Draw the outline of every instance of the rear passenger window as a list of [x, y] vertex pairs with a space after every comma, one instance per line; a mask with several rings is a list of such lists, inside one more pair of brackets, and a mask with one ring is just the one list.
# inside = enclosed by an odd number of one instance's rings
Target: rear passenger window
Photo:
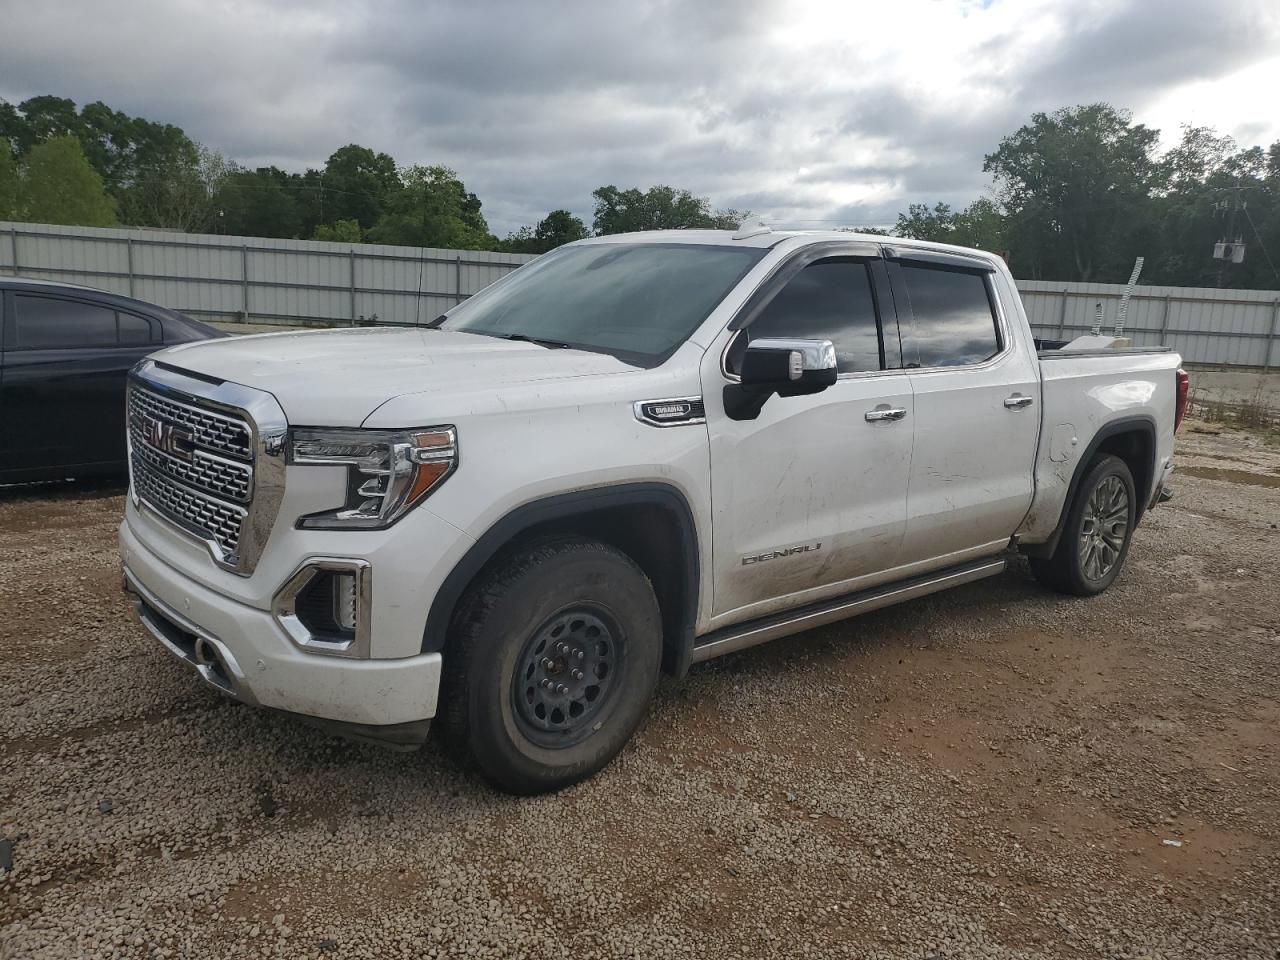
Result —
[[864, 260], [834, 258], [810, 264], [788, 282], [747, 329], [749, 340], [780, 337], [830, 340], [835, 347], [838, 373], [877, 371], [884, 367], [880, 330], [868, 267]]
[[116, 315], [114, 310], [81, 302], [55, 298], [18, 295], [15, 299], [13, 346], [17, 348], [53, 348], [83, 346], [107, 346], [117, 344]]
[[977, 272], [949, 269], [914, 263], [902, 263], [901, 268], [913, 315], [913, 329], [920, 367], [942, 367], [980, 363], [1000, 352], [1001, 345], [985, 275]]
[[153, 322], [142, 317], [127, 313], [118, 312], [118, 332], [119, 342], [123, 344], [143, 344], [156, 341], [159, 339], [156, 335]]

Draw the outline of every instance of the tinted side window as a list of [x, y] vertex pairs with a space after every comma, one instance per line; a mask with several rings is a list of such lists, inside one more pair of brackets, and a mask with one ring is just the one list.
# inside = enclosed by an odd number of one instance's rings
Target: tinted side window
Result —
[[880, 332], [867, 263], [858, 260], [833, 258], [810, 264], [788, 282], [747, 329], [749, 338], [782, 337], [831, 340], [836, 349], [838, 373], [874, 371], [884, 368]]
[[955, 366], [982, 362], [1000, 351], [1000, 341], [985, 276], [980, 273], [947, 269], [903, 262], [902, 273], [913, 313], [913, 329], [921, 367]]
[[117, 314], [119, 342], [123, 344], [142, 344], [159, 341], [155, 322], [129, 313], [120, 312]]
[[110, 309], [80, 302], [54, 298], [18, 295], [15, 299], [13, 346], [20, 348], [48, 348], [114, 345], [117, 341], [115, 312]]

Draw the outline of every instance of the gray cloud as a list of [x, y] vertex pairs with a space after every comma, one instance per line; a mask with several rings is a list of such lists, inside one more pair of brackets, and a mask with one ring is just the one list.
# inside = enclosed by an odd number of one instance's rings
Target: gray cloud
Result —
[[[1280, 15], [1267, 0], [1249, 0], [1206, 12], [1201, 2], [1127, 3], [1006, 0], [882, 8], [834, 2], [829, 23], [803, 0], [575, 2], [281, 2], [250, 0], [219, 10], [196, 0], [38, 4], [0, 0], [0, 95], [11, 100], [48, 92], [179, 124], [193, 137], [248, 165], [271, 163], [294, 169], [320, 164], [339, 145], [355, 141], [393, 154], [401, 163], [442, 162], [458, 169], [499, 234], [533, 221], [554, 207], [568, 207], [590, 221], [590, 190], [607, 182], [625, 186], [665, 182], [709, 195], [716, 206], [744, 207], [789, 222], [889, 222], [910, 202], [943, 200], [959, 206], [987, 189], [981, 158], [1034, 111], [1104, 99], [1138, 112], [1183, 84], [1221, 78], [1253, 63], [1280, 57]], [[1274, 119], [1261, 116], [1251, 129], [1258, 136], [1278, 136]]]

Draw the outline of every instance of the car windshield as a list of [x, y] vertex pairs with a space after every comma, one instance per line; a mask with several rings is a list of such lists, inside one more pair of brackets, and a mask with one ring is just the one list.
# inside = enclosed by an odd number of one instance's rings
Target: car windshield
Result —
[[665, 360], [697, 328], [738, 281], [762, 258], [766, 249], [692, 244], [601, 243], [561, 248], [521, 268], [517, 273], [459, 305], [437, 325], [440, 329], [511, 338], [608, 353], [634, 365], [653, 366]]

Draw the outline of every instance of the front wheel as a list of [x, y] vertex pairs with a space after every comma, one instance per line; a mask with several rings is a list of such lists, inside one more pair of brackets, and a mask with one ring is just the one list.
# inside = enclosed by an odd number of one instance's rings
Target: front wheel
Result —
[[1032, 558], [1030, 562], [1032, 573], [1042, 584], [1061, 592], [1084, 596], [1096, 595], [1107, 589], [1118, 576], [1127, 556], [1136, 520], [1135, 486], [1128, 466], [1114, 455], [1102, 455], [1096, 459], [1085, 475], [1070, 507], [1062, 535], [1053, 554], [1047, 558]]
[[521, 795], [552, 791], [589, 777], [613, 759], [639, 726], [658, 681], [663, 635], [659, 608], [647, 577], [629, 557], [608, 545], [580, 538], [563, 538], [517, 549], [498, 562], [467, 594], [454, 621], [446, 653], [443, 714], [449, 746], [499, 788]]

